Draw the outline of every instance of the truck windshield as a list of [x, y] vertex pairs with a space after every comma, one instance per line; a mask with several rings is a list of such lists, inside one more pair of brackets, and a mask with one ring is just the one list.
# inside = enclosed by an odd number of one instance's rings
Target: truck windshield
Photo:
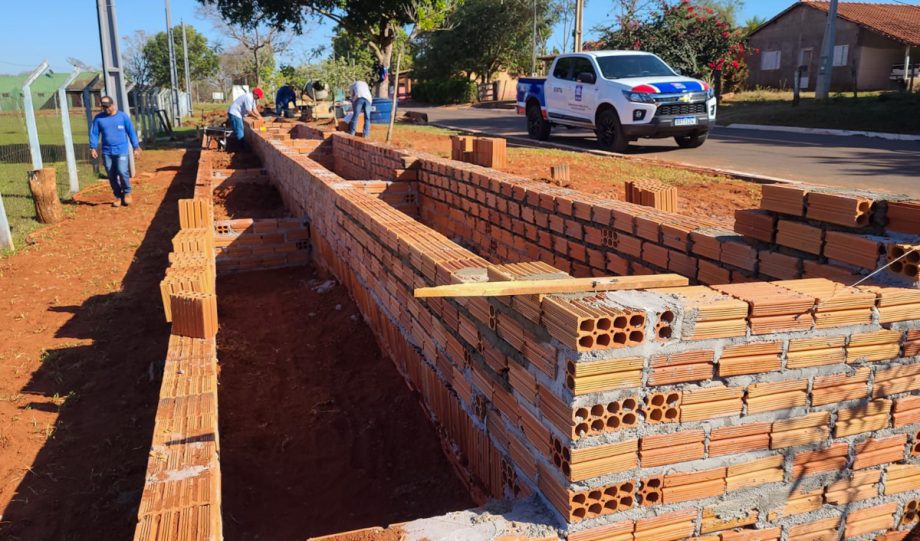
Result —
[[650, 55], [615, 55], [611, 56], [601, 56], [596, 58], [605, 79], [615, 79], [657, 76], [675, 76], [673, 70], [657, 57]]

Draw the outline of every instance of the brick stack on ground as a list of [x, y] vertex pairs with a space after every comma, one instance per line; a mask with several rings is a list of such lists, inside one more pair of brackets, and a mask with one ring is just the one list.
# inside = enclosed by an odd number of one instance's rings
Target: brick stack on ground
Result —
[[[469, 489], [479, 499], [536, 495], [556, 515], [560, 533], [571, 540], [785, 539], [904, 539], [916, 520], [920, 485], [920, 397], [920, 290], [882, 286], [849, 287], [823, 279], [757, 282], [758, 249], [740, 235], [711, 222], [565, 190], [482, 167], [393, 148], [340, 134], [329, 136], [298, 126], [266, 124], [264, 131], [248, 131], [254, 149], [291, 210], [309, 217], [314, 256], [347, 286], [384, 349], [413, 388], [450, 445], [445, 445]], [[652, 274], [666, 269], [688, 277], [688, 286], [641, 291], [481, 298], [414, 298], [414, 288], [455, 283], [612, 274]], [[419, 195], [420, 222], [310, 157], [346, 159], [350, 178], [365, 164], [368, 180], [389, 180], [413, 170]], [[297, 148], [302, 136], [323, 142], [312, 150]]]

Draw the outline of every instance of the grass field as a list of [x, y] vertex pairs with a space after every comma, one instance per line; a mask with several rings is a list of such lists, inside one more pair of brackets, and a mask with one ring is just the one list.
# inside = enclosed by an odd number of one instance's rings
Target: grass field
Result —
[[754, 90], [725, 95], [719, 109], [718, 123], [724, 125], [734, 123], [758, 124], [915, 134], [920, 134], [920, 124], [916, 120], [916, 112], [920, 106], [920, 93], [878, 92], [861, 92], [858, 98], [854, 98], [851, 93], [835, 93], [823, 103], [814, 99], [814, 92], [804, 92], [799, 106], [792, 107], [792, 91]]
[[[28, 139], [24, 117], [17, 113], [0, 113], [0, 191], [10, 224], [15, 246], [19, 249], [24, 248], [26, 236], [41, 225], [35, 219], [35, 211], [27, 181], [27, 172], [33, 168], [28, 147]], [[58, 111], [39, 111], [35, 117], [45, 167], [55, 167], [57, 174], [58, 192], [65, 204], [65, 212], [70, 209], [69, 180], [64, 156], [62, 123]], [[70, 117], [79, 177], [81, 189], [97, 181], [89, 160], [88, 145], [88, 131], [86, 121], [81, 110]]]

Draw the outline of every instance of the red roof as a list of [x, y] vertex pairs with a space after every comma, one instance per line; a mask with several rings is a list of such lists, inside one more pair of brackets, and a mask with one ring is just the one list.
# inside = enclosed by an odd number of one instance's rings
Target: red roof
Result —
[[[890, 4], [882, 4], [858, 2], [838, 2], [838, 17], [859, 25], [902, 43], [913, 45], [920, 45], [920, 5]], [[830, 3], [824, 1], [802, 0], [801, 3], [825, 12], [829, 11]]]

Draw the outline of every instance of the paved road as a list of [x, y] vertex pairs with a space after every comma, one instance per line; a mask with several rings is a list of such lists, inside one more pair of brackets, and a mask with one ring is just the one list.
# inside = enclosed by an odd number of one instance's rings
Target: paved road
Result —
[[[705, 144], [697, 149], [680, 149], [671, 139], [641, 140], [632, 145], [629, 153], [658, 159], [740, 171], [762, 175], [851, 188], [882, 190], [920, 197], [920, 141], [893, 141], [855, 136], [814, 135], [718, 127], [714, 130]], [[464, 129], [479, 130], [506, 136], [526, 136], [524, 120], [513, 111], [499, 109], [410, 107], [406, 109], [428, 113], [429, 121]], [[597, 148], [593, 133], [585, 130], [568, 130], [564, 128], [554, 128], [550, 141], [585, 148]]]

